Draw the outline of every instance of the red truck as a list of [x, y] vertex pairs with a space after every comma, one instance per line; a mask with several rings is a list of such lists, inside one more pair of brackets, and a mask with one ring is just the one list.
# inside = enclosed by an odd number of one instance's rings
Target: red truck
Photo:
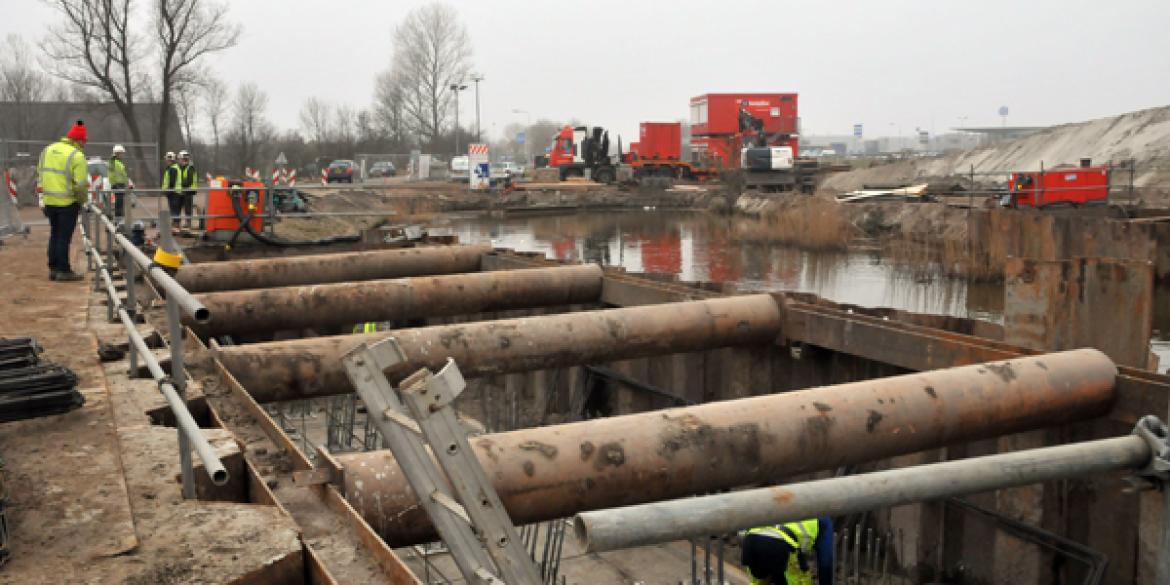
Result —
[[656, 176], [704, 180], [729, 171], [742, 172], [744, 187], [773, 191], [800, 190], [811, 191], [816, 173], [816, 161], [798, 159], [799, 145], [797, 107], [797, 93], [731, 93], [725, 94], [704, 94], [691, 99], [691, 160], [681, 160], [681, 124], [669, 122], [642, 122], [639, 141], [630, 145], [629, 153], [622, 152], [619, 137], [616, 157], [610, 153], [609, 133], [600, 127], [565, 127], [554, 137], [549, 156], [549, 166], [559, 168], [561, 179], [588, 174], [599, 182], [610, 183], [618, 178], [618, 166], [628, 167], [634, 179]]
[[1004, 205], [1017, 208], [1031, 207], [1036, 208], [1058, 205], [1078, 206], [1108, 203], [1110, 180], [1108, 167], [1092, 166], [1089, 159], [1081, 160], [1081, 167], [1059, 167], [1037, 172], [1018, 172], [1011, 175], [1008, 194], [1003, 201]]

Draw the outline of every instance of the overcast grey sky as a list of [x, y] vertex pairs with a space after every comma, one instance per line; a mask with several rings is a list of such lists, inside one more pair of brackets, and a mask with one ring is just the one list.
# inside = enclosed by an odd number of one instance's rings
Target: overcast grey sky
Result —
[[[958, 0], [718, 1], [713, 0], [546, 2], [510, 0], [449, 0], [462, 15], [473, 41], [475, 66], [487, 79], [479, 87], [483, 129], [499, 133], [507, 123], [525, 121], [514, 109], [528, 110], [532, 117], [562, 120], [572, 117], [634, 137], [638, 122], [686, 118], [689, 97], [707, 92], [792, 91], [800, 93], [800, 110], [805, 134], [849, 133], [853, 123], [865, 123], [866, 136], [908, 134], [917, 127], [942, 133], [966, 117], [966, 125], [998, 125], [998, 107], [1010, 107], [1009, 124], [1028, 125], [1077, 121], [1170, 104], [1170, 0]], [[392, 29], [418, 1], [336, 0], [332, 2], [239, 0], [231, 2], [231, 16], [245, 27], [241, 44], [207, 63], [226, 81], [253, 80], [270, 95], [270, 118], [279, 128], [294, 128], [302, 101], [311, 96], [364, 108], [372, 101], [374, 76], [389, 65]], [[15, 31], [34, 43], [54, 14], [36, 0], [0, 0], [0, 36]], [[463, 93], [461, 121], [469, 124], [474, 115], [473, 92]]]

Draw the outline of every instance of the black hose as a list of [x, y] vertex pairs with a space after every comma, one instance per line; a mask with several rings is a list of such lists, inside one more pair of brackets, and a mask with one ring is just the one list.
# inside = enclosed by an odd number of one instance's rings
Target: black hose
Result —
[[[256, 213], [253, 212], [245, 216], [241, 207], [239, 198], [240, 194], [245, 196], [246, 190], [242, 189], [235, 189], [239, 193], [230, 197], [236, 217], [241, 223], [242, 228], [246, 230], [252, 237], [261, 242], [275, 247], [298, 247], [303, 246], [326, 245], [337, 243], [346, 243], [359, 242], [361, 238], [360, 234], [330, 237], [317, 240], [295, 241], [286, 240], [272, 235], [264, 234], [255, 230], [250, 223]], [[239, 233], [237, 229], [236, 236]]]

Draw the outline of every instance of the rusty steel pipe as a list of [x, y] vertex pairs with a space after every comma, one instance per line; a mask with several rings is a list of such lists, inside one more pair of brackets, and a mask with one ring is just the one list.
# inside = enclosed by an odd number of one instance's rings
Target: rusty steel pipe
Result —
[[[1084, 349], [799, 391], [487, 435], [470, 441], [516, 525], [570, 516], [579, 512], [676, 498], [778, 480], [790, 476], [1090, 418], [1108, 412], [1114, 397], [1115, 364], [1098, 350]], [[344, 468], [344, 496], [392, 547], [433, 540], [433, 529], [388, 450], [336, 456]]]
[[280, 258], [214, 262], [186, 265], [179, 269], [175, 278], [188, 292], [195, 293], [354, 281], [397, 278], [412, 276], [480, 271], [480, 257], [492, 249], [487, 246], [433, 246], [413, 248], [301, 256]]
[[196, 297], [218, 317], [206, 326], [189, 323], [199, 333], [212, 336], [238, 332], [263, 332], [431, 317], [462, 315], [491, 311], [599, 302], [605, 272], [597, 265], [572, 265], [566, 266], [345, 283], [206, 293]]
[[780, 309], [770, 295], [763, 294], [625, 308], [406, 329], [385, 333], [348, 335], [224, 347], [216, 355], [259, 403], [352, 392], [352, 388], [340, 357], [359, 344], [395, 336], [408, 359], [396, 372], [387, 372], [390, 377], [412, 373], [423, 366], [439, 370], [449, 357], [456, 360], [465, 377], [528, 371], [774, 341], [781, 329]]

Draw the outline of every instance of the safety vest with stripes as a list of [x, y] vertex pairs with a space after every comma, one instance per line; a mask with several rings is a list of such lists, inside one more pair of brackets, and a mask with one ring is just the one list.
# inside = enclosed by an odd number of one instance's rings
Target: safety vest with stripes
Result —
[[[812, 570], [814, 555], [813, 551], [819, 530], [818, 520], [814, 518], [809, 520], [788, 523], [781, 525], [759, 527], [748, 530], [747, 534], [757, 534], [783, 540], [792, 548], [793, 553], [789, 555], [785, 576], [788, 585], [813, 585]], [[801, 569], [798, 555], [805, 555], [807, 569]], [[752, 585], [764, 582], [751, 576]], [[795, 539], [787, 533], [794, 535]]]
[[366, 322], [366, 323], [355, 325], [353, 328], [353, 333], [376, 333], [378, 330], [378, 324], [375, 322]]
[[127, 171], [124, 164], [120, 158], [110, 158], [109, 169], [108, 175], [111, 185], [127, 185], [129, 180]]
[[85, 201], [88, 195], [89, 181], [85, 156], [80, 147], [69, 138], [63, 138], [43, 149], [38, 164], [37, 171], [42, 191], [42, 201], [47, 206], [68, 206]]

